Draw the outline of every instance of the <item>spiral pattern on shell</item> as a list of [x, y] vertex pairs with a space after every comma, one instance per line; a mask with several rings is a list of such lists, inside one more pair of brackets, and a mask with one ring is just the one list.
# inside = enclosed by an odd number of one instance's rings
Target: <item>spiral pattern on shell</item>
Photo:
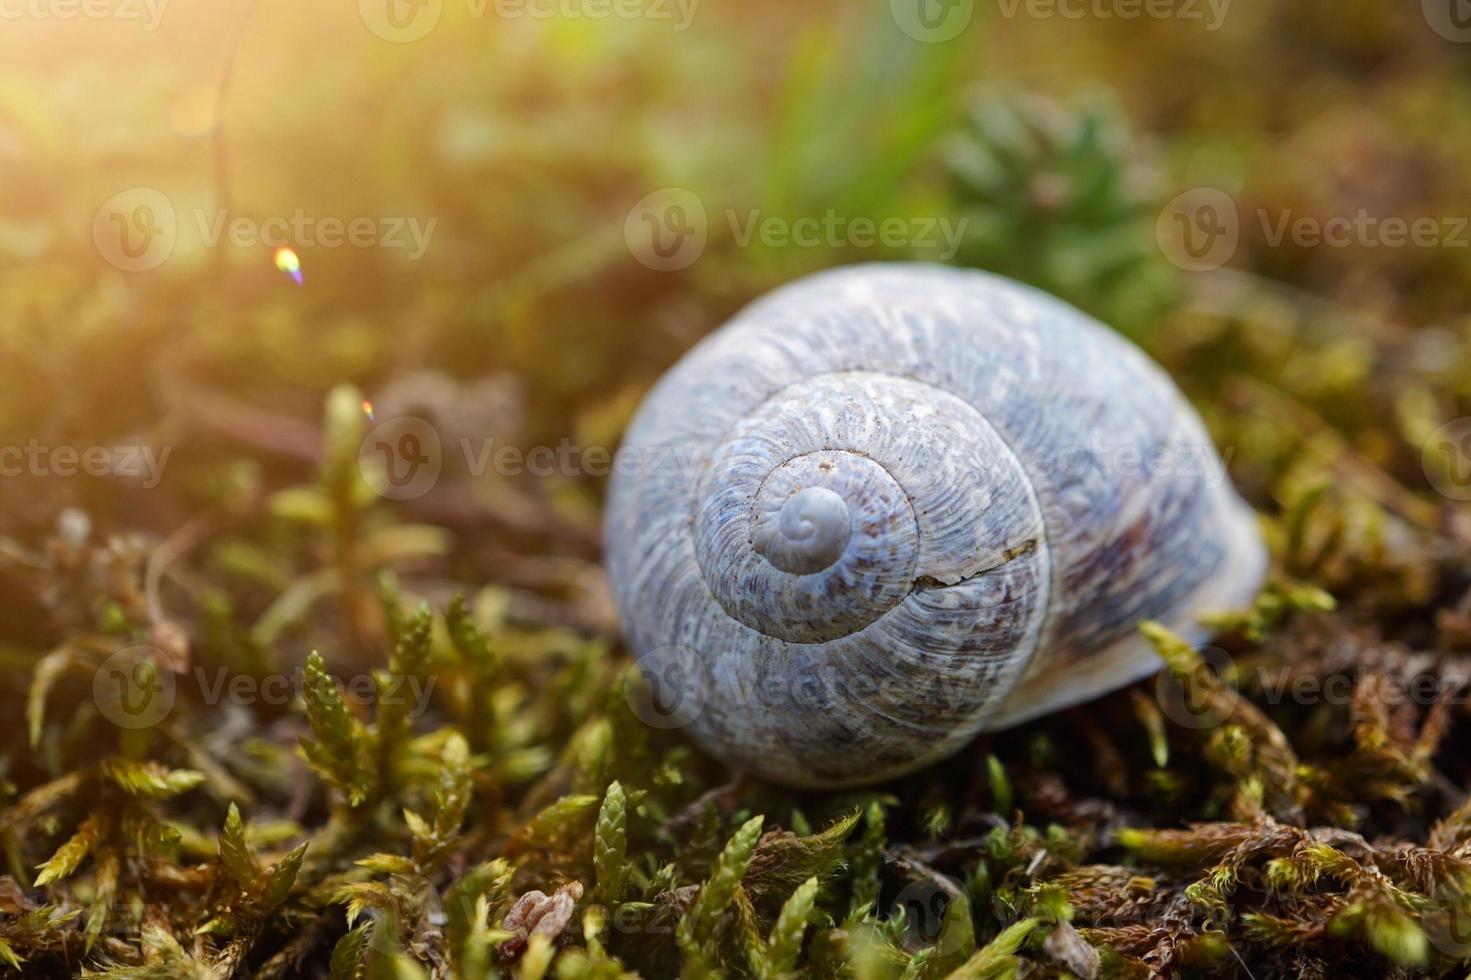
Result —
[[813, 276], [760, 300], [686, 356], [651, 392], [625, 439], [643, 465], [613, 481], [605, 533], [610, 575], [626, 631], [640, 664], [704, 746], [733, 765], [788, 784], [835, 786], [861, 783], [908, 771], [953, 751], [982, 729], [1012, 723], [1137, 679], [1158, 664], [1133, 632], [1138, 619], [1155, 617], [1197, 639], [1196, 614], [1250, 598], [1265, 562], [1250, 514], [1224, 480], [1119, 470], [1108, 448], [1213, 454], [1199, 420], [1162, 372], [1122, 338], [1049, 296], [985, 274], [915, 265], [853, 267]]

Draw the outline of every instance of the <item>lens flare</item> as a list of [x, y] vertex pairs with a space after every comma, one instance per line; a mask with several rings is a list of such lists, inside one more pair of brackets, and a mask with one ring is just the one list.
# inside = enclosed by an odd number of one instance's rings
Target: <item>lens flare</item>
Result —
[[274, 256], [274, 262], [277, 269], [287, 274], [300, 286], [304, 281], [299, 257], [295, 250], [288, 246], [281, 246], [276, 249]]
[[371, 401], [367, 399], [363, 399], [361, 403], [361, 407], [364, 414], [370, 422], [375, 421], [374, 407]]

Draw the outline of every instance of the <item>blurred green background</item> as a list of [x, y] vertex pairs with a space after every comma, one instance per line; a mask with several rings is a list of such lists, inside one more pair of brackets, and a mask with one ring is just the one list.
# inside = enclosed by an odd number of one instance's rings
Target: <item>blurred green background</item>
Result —
[[[634, 17], [588, 15], [596, 4], [528, 7], [459, 1], [379, 4], [164, 3], [153, 21], [141, 0], [105, 18], [63, 18], [41, 0], [26, 0], [48, 13], [7, 18], [0, 43], [0, 245], [0, 421], [9, 439], [50, 445], [141, 442], [176, 446], [163, 490], [127, 506], [173, 514], [219, 492], [215, 480], [236, 449], [249, 472], [289, 467], [289, 456], [246, 444], [220, 417], [254, 408], [311, 423], [329, 386], [348, 379], [376, 398], [408, 373], [429, 369], [481, 385], [497, 435], [512, 443], [612, 443], [641, 391], [690, 344], [754, 296], [801, 273], [841, 262], [941, 256], [922, 242], [900, 246], [739, 244], [729, 215], [775, 217], [968, 218], [966, 241], [955, 259], [1042, 284], [1146, 343], [1214, 282], [1228, 292], [1240, 281], [1182, 274], [1157, 247], [1154, 224], [1163, 203], [1189, 187], [1223, 188], [1241, 209], [1240, 244], [1226, 268], [1297, 286], [1373, 322], [1458, 328], [1471, 280], [1469, 248], [1272, 246], [1257, 216], [1465, 215], [1465, 162], [1471, 149], [1470, 47], [1441, 37], [1417, 5], [1350, 2], [1175, 4], [1169, 17], [1101, 17], [1093, 6], [993, 2], [939, 6], [941, 40], [916, 40], [888, 4], [656, 4]], [[221, 210], [256, 227], [272, 217], [415, 222], [430, 229], [426, 249], [296, 243], [306, 283], [299, 288], [273, 267], [270, 246], [208, 240]], [[630, 208], [664, 187], [692, 190], [708, 212], [708, 246], [687, 269], [659, 272], [640, 263], [623, 235]], [[173, 208], [176, 236], [166, 260], [142, 272], [116, 269], [92, 235], [100, 209], [131, 188], [157, 188]], [[42, 494], [9, 480], [0, 491], [5, 522], [44, 527], [64, 502], [106, 513], [121, 504], [115, 482], [62, 481]], [[598, 480], [535, 486], [583, 519], [595, 515]], [[1348, 342], [1351, 327], [1336, 324], [1328, 340]]]

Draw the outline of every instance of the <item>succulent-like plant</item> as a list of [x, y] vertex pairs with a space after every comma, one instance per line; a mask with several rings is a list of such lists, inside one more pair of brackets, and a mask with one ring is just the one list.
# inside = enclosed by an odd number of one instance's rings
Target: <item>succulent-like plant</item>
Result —
[[960, 127], [942, 144], [942, 165], [952, 193], [957, 220], [964, 219], [964, 234], [955, 263], [991, 270], [1028, 282], [1063, 298], [1124, 331], [1139, 334], [1175, 303], [1180, 293], [1178, 275], [1156, 246], [1153, 229], [1158, 206], [1150, 197], [1127, 130], [1112, 112], [1100, 107], [1068, 108], [1036, 95], [991, 95], [977, 102]]

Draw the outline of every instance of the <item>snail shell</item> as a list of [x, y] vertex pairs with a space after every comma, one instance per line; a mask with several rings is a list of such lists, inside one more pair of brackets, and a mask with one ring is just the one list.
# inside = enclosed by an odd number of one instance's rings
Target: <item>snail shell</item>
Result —
[[1112, 331], [1049, 295], [989, 274], [916, 264], [855, 266], [810, 276], [757, 301], [687, 354], [646, 397], [624, 441], [636, 466], [620, 466], [611, 486], [605, 535], [610, 577], [625, 631], [666, 717], [678, 719], [708, 751], [738, 768], [787, 784], [832, 787], [872, 782], [918, 768], [960, 748], [978, 731], [1011, 725], [1138, 680], [1161, 666], [1135, 625], [1150, 617], [1201, 643], [1200, 613], [1249, 602], [1264, 575], [1265, 555], [1253, 515], [1233, 491], [1199, 418], [1160, 367]]

